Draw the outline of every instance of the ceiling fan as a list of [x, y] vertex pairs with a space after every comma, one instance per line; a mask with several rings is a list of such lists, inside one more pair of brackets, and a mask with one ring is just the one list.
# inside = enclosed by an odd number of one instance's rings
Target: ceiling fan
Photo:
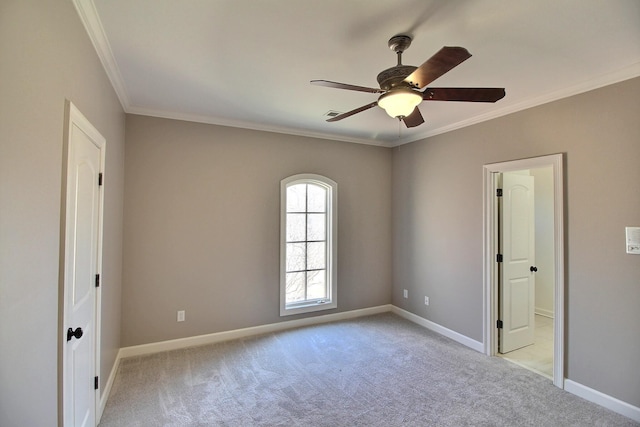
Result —
[[411, 45], [412, 39], [409, 35], [396, 35], [388, 41], [389, 48], [397, 53], [397, 65], [380, 72], [377, 77], [380, 89], [346, 84], [324, 80], [312, 80], [310, 84], [335, 88], [380, 94], [378, 100], [350, 111], [329, 118], [327, 122], [335, 122], [372, 108], [377, 105], [384, 109], [392, 117], [402, 120], [408, 128], [415, 127], [425, 122], [417, 106], [423, 101], [455, 101], [478, 102], [495, 102], [505, 96], [505, 88], [432, 88], [426, 86], [472, 56], [464, 47], [444, 47], [419, 67], [402, 64], [402, 53]]

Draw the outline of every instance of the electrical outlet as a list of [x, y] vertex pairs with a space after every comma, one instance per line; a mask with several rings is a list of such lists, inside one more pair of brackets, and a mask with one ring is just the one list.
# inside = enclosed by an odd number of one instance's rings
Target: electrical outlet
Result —
[[425, 296], [425, 305], [429, 306], [429, 297]]
[[408, 291], [409, 290], [405, 289], [403, 291], [403, 296], [404, 298], [408, 298]]
[[181, 310], [177, 311], [177, 322], [184, 322], [185, 320], [185, 310]]

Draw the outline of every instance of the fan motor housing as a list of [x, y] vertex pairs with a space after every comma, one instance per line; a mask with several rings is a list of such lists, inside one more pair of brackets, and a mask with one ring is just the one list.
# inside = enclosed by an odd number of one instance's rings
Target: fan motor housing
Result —
[[412, 87], [409, 83], [404, 81], [405, 78], [415, 71], [418, 67], [407, 65], [399, 65], [387, 69], [383, 71], [378, 74], [377, 79], [381, 89], [385, 91], [397, 86], [407, 86]]

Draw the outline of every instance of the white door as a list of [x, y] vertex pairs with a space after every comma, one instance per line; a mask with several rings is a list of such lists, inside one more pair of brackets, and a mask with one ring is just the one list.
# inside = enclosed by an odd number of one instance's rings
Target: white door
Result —
[[96, 397], [95, 378], [97, 374], [97, 328], [98, 292], [96, 286], [96, 278], [100, 270], [100, 261], [102, 192], [100, 187], [104, 140], [77, 110], [69, 102], [68, 149], [66, 184], [64, 270], [64, 322], [62, 334], [63, 344], [63, 400], [64, 426], [96, 426]]
[[534, 311], [535, 297], [535, 229], [534, 196], [534, 177], [515, 173], [503, 173], [502, 189], [500, 250], [503, 256], [500, 273], [499, 308], [502, 327], [499, 331], [499, 352], [505, 353], [534, 343], [535, 327], [535, 315]]

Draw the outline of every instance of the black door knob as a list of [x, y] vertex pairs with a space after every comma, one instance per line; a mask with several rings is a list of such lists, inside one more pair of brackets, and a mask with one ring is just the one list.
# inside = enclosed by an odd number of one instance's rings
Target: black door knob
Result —
[[536, 268], [538, 267], [532, 266], [530, 268], [531, 273], [532, 272], [537, 272], [538, 269]]
[[75, 331], [71, 328], [68, 328], [67, 333], [67, 341], [70, 341], [74, 336], [76, 339], [80, 339], [83, 335], [83, 331], [81, 327], [77, 327]]

